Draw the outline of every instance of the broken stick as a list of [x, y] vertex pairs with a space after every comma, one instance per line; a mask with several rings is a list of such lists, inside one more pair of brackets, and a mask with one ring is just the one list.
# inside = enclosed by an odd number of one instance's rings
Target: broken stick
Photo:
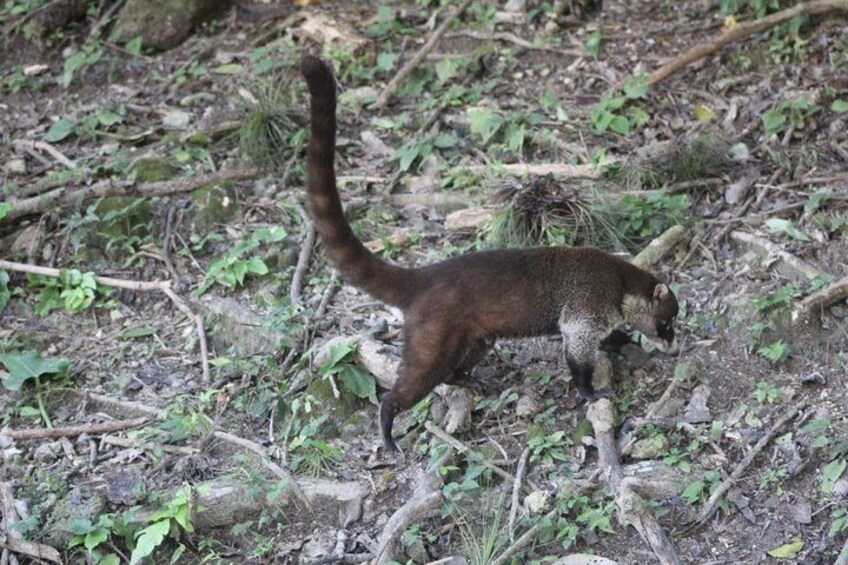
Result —
[[766, 30], [801, 15], [816, 15], [838, 10], [848, 10], [848, 0], [815, 0], [810, 2], [804, 2], [752, 22], [748, 22], [734, 26], [709, 43], [697, 46], [687, 51], [651, 73], [648, 79], [648, 84], [652, 86], [658, 83], [692, 63], [710, 55], [720, 50], [728, 44]]
[[471, 4], [471, 0], [465, 0], [457, 8], [447, 15], [445, 19], [426, 42], [419, 50], [397, 73], [386, 86], [375, 104], [370, 109], [379, 111], [385, 108], [390, 98], [398, 88], [403, 81], [435, 47], [454, 19], [462, 14]]
[[74, 436], [85, 434], [95, 435], [129, 429], [144, 425], [149, 419], [145, 417], [141, 417], [128, 420], [118, 420], [96, 423], [54, 428], [43, 428], [19, 430], [6, 429], [0, 433], [14, 440], [24, 440], [41, 439]]

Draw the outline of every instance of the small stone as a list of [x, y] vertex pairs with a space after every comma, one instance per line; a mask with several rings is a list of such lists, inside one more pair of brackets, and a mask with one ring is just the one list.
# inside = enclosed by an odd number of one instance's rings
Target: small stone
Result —
[[799, 498], [790, 508], [790, 514], [795, 521], [801, 524], [810, 524], [812, 521], [812, 510], [810, 502], [805, 498]]
[[44, 64], [35, 64], [23, 67], [23, 72], [25, 76], [35, 76], [43, 73], [48, 70], [49, 70], [49, 66]]
[[655, 459], [667, 453], [669, 446], [668, 439], [663, 436], [658, 436], [651, 438], [647, 438], [639, 440], [635, 443], [631, 452], [632, 459]]
[[8, 174], [13, 175], [23, 175], [27, 173], [26, 161], [22, 158], [12, 158], [6, 162], [4, 169]]
[[162, 121], [166, 129], [177, 130], [185, 129], [189, 124], [191, 120], [191, 114], [183, 110], [177, 109], [169, 109], [166, 113]]
[[551, 495], [545, 491], [534, 491], [524, 498], [524, 505], [532, 515], [537, 515], [547, 511], [550, 505]]
[[541, 408], [538, 401], [535, 397], [528, 395], [523, 395], [518, 400], [516, 406], [516, 416], [520, 418], [528, 418], [537, 414]]
[[507, 0], [502, 9], [507, 12], [524, 12], [526, 8], [526, 0]]
[[44, 463], [51, 463], [55, 461], [57, 457], [62, 451], [61, 445], [58, 441], [41, 444], [37, 447], [34, 453], [34, 459], [39, 462]]
[[700, 423], [712, 421], [712, 416], [707, 404], [710, 394], [710, 388], [706, 385], [698, 385], [694, 390], [691, 398], [684, 412], [684, 419], [690, 423]]

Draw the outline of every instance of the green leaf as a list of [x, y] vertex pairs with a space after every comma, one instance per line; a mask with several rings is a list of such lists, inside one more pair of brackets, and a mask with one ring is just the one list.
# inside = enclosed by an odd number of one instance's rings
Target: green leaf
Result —
[[629, 108], [627, 112], [628, 115], [633, 122], [633, 125], [637, 127], [644, 125], [650, 118], [650, 115], [639, 107], [634, 106]]
[[138, 327], [128, 328], [119, 333], [118, 337], [121, 339], [131, 339], [144, 337], [148, 337], [156, 333], [156, 329], [151, 327], [141, 326], [143, 327]]
[[795, 227], [791, 221], [780, 218], [770, 218], [765, 221], [766, 226], [774, 233], [782, 233], [790, 237], [799, 241], [809, 241], [809, 237]]
[[804, 546], [803, 541], [797, 540], [791, 543], [785, 544], [777, 548], [767, 551], [768, 555], [777, 558], [791, 558], [801, 552]]
[[585, 43], [585, 47], [588, 53], [597, 61], [599, 57], [601, 42], [601, 34], [599, 30], [594, 30], [588, 37]]
[[822, 474], [823, 478], [821, 488], [822, 492], [829, 494], [833, 492], [834, 484], [843, 474], [848, 464], [848, 459], [839, 458], [827, 464], [822, 470]]
[[123, 117], [119, 114], [110, 110], [105, 109], [101, 109], [96, 112], [97, 118], [100, 124], [107, 127], [115, 124], [123, 122]]
[[221, 65], [212, 69], [212, 72], [216, 74], [228, 75], [241, 74], [245, 68], [240, 64], [232, 63], [230, 64]]
[[630, 131], [630, 121], [624, 116], [614, 116], [609, 124], [609, 128], [613, 131], [622, 135], [627, 135]]
[[131, 555], [130, 565], [135, 565], [142, 559], [150, 555], [164, 540], [170, 530], [170, 518], [153, 523], [139, 532], [135, 547]]
[[370, 400], [372, 403], [377, 404], [376, 390], [376, 383], [374, 378], [369, 372], [354, 365], [348, 365], [337, 375], [344, 388], [360, 398]]
[[498, 131], [504, 122], [504, 117], [492, 110], [484, 108], [470, 108], [467, 112], [470, 122], [470, 127], [472, 134], [479, 136], [483, 144], [487, 144]]
[[137, 55], [141, 54], [141, 51], [143, 43], [143, 38], [140, 34], [126, 43], [125, 49], [131, 53]]
[[386, 52], [381, 52], [377, 57], [376, 64], [377, 68], [382, 71], [387, 72], [393, 69], [395, 64], [399, 57], [399, 55]]
[[335, 372], [340, 363], [356, 350], [356, 346], [355, 342], [351, 341], [346, 343], [333, 344], [330, 348], [330, 358], [325, 362], [320, 371], [323, 376]]
[[698, 502], [703, 491], [704, 491], [705, 485], [704, 481], [699, 480], [689, 484], [683, 491], [682, 496], [689, 504], [693, 504]]
[[91, 551], [99, 545], [108, 539], [109, 535], [108, 531], [104, 528], [96, 528], [95, 530], [89, 533], [85, 536], [85, 540], [84, 544], [87, 550]]
[[2, 311], [8, 303], [11, 295], [11, 292], [8, 287], [8, 283], [10, 278], [7, 272], [3, 270], [0, 270], [0, 311]]
[[68, 370], [70, 363], [67, 359], [43, 359], [38, 352], [30, 351], [18, 354], [8, 354], [0, 356], [0, 361], [6, 368], [9, 374], [3, 381], [3, 385], [6, 389], [14, 392], [19, 390], [27, 380], [33, 379], [45, 374], [62, 373]]
[[771, 135], [782, 130], [786, 123], [787, 117], [782, 113], [776, 110], [767, 110], [762, 116], [762, 121], [767, 135]]
[[836, 113], [841, 113], [848, 112], [848, 101], [840, 99], [837, 99], [832, 102], [831, 106], [831, 110]]
[[433, 139], [433, 145], [440, 149], [448, 149], [453, 147], [457, 145], [459, 141], [457, 137], [451, 134], [445, 133], [440, 133]]
[[44, 141], [52, 143], [60, 141], [66, 138], [74, 132], [75, 127], [74, 123], [65, 118], [63, 118], [51, 126], [44, 136]]
[[0, 220], [3, 220], [8, 213], [12, 210], [12, 205], [6, 202], [0, 202]]
[[624, 84], [622, 89], [625, 95], [629, 99], [643, 98], [647, 93], [649, 87], [648, 84], [648, 75], [640, 75], [642, 76], [635, 77], [629, 80]]
[[97, 565], [120, 565], [121, 561], [118, 555], [113, 553], [111, 553], [103, 556], [97, 561]]

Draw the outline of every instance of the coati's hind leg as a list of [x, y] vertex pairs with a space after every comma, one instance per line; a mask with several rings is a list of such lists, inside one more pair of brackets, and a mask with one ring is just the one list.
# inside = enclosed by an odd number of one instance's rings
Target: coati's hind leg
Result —
[[465, 338], [457, 328], [448, 328], [443, 325], [430, 324], [420, 325], [413, 326], [407, 325], [402, 361], [397, 381], [390, 391], [382, 397], [380, 408], [380, 423], [381, 433], [385, 447], [393, 451], [399, 451], [392, 437], [393, 420], [398, 414], [410, 408], [427, 396], [437, 385], [448, 381], [461, 364], [466, 356], [467, 344]]
[[452, 385], [463, 387], [469, 389], [478, 394], [485, 394], [486, 390], [486, 384], [474, 376], [473, 370], [486, 356], [491, 349], [494, 343], [494, 339], [480, 339], [473, 342], [465, 351], [457, 367], [445, 382]]

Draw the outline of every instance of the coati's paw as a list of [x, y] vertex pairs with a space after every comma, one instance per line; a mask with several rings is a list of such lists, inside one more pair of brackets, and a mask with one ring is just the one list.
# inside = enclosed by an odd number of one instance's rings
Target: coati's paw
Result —
[[590, 402], [598, 400], [603, 398], [611, 400], [615, 398], [615, 393], [611, 389], [606, 388], [602, 389], [595, 390], [581, 389], [577, 389], [583, 399]]

